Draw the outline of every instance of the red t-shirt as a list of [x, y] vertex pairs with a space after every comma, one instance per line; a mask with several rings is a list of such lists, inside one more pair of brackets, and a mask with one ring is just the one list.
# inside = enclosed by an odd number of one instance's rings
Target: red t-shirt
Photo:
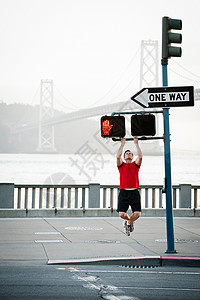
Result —
[[139, 168], [140, 168], [135, 162], [129, 163], [125, 163], [123, 162], [118, 168], [120, 175], [120, 189], [125, 189], [134, 188], [139, 189]]

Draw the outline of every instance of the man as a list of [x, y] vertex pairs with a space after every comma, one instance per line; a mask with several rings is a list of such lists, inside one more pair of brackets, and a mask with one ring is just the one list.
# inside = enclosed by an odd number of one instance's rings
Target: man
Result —
[[[121, 218], [125, 220], [124, 223], [124, 228], [127, 235], [129, 236], [134, 229], [134, 222], [140, 217], [141, 213], [141, 205], [139, 189], [139, 169], [141, 165], [142, 161], [142, 156], [143, 158], [142, 152], [138, 144], [138, 139], [134, 137], [134, 143], [136, 147], [137, 153], [137, 157], [135, 161], [133, 161], [133, 154], [130, 150], [126, 150], [124, 154], [124, 162], [121, 157], [122, 155], [123, 149], [126, 139], [122, 137], [120, 147], [117, 153], [117, 165], [120, 175], [120, 190], [118, 198], [118, 206], [117, 210]], [[127, 213], [130, 204], [133, 213], [130, 217]]]

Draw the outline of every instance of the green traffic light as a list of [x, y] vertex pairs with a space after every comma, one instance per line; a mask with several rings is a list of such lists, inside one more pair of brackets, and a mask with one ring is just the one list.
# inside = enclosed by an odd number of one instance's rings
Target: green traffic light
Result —
[[182, 51], [181, 47], [175, 47], [169, 46], [168, 49], [168, 53], [169, 57], [181, 57], [182, 55]]
[[171, 29], [182, 30], [182, 20], [178, 19], [174, 19], [168, 18], [168, 29]]
[[171, 32], [171, 30], [181, 30], [182, 28], [182, 20], [176, 19], [172, 19], [168, 17], [163, 17], [162, 20], [162, 59], [166, 60], [171, 57], [181, 57], [182, 55], [182, 51], [181, 47], [175, 47], [170, 45], [174, 43], [177, 44], [181, 44], [182, 42], [182, 34]]
[[175, 33], [169, 32], [168, 35], [168, 42], [169, 44], [174, 43], [182, 43], [182, 34]]

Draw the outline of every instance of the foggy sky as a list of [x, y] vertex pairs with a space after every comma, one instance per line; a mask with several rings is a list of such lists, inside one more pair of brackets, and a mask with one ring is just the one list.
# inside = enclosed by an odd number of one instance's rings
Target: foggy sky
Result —
[[[200, 50], [199, 30], [200, 26], [199, 10], [200, 4], [199, 0], [183, 1], [170, 0], [166, 2], [158, 0], [149, 1], [117, 0], [0, 0], [0, 37], [1, 41], [0, 54], [0, 101], [10, 104], [15, 102], [35, 105], [39, 103], [39, 87], [41, 79], [50, 79], [54, 80], [55, 108], [63, 110], [67, 112], [72, 110], [121, 101], [126, 101], [139, 90], [140, 62], [140, 48], [141, 40], [159, 40], [159, 55], [161, 55], [162, 17], [166, 16], [182, 19], [183, 23], [182, 33], [183, 37], [182, 50], [183, 54], [181, 58], [174, 58], [170, 60], [168, 69], [169, 77], [169, 86], [175, 86], [192, 85], [196, 88], [200, 88], [199, 54]], [[198, 128], [200, 128], [200, 101], [192, 108], [177, 108], [171, 109], [171, 128], [173, 149], [198, 152], [200, 145], [198, 138]], [[162, 85], [160, 58], [159, 56], [159, 85]]]

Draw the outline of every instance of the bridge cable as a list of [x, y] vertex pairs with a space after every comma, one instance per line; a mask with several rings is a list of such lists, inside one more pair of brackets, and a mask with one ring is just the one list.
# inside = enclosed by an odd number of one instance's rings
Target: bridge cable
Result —
[[[24, 122], [22, 121], [26, 121], [27, 120], [27, 116], [31, 113], [32, 113], [31, 109], [33, 108], [31, 107], [35, 105], [33, 105], [35, 102], [35, 100], [39, 92], [40, 86], [38, 86], [36, 92], [34, 93], [34, 97], [33, 95], [31, 102], [30, 100], [30, 104], [18, 103], [24, 105], [28, 105], [28, 107], [27, 107], [25, 112], [22, 113], [22, 114], [17, 121], [16, 120], [15, 126], [20, 125]], [[38, 102], [38, 106], [39, 108], [39, 104]]]
[[100, 102], [101, 102], [101, 100], [105, 98], [117, 85], [121, 79], [124, 74], [130, 66], [135, 59], [138, 54], [138, 53], [140, 49], [140, 45], [131, 59], [128, 64], [122, 72], [119, 77], [109, 90], [102, 96], [96, 101], [91, 105], [95, 105]]
[[187, 72], [195, 77], [199, 78], [200, 81], [200, 76], [195, 74], [189, 70], [182, 66], [182, 65], [175, 61], [173, 61], [174, 63]]
[[79, 108], [79, 107], [75, 105], [74, 104], [74, 103], [69, 100], [60, 90], [59, 88], [58, 90], [57, 84], [56, 86], [54, 82], [54, 87], [60, 94], [67, 102], [70, 106], [67, 106], [63, 104], [59, 101], [58, 100], [56, 96], [56, 101], [65, 108], [72, 110], [80, 109]]
[[179, 73], [175, 71], [171, 68], [169, 68], [171, 72], [172, 72], [182, 78], [189, 80], [193, 82], [199, 83], [200, 82], [200, 78], [199, 80], [195, 80], [180, 74], [181, 73]]

